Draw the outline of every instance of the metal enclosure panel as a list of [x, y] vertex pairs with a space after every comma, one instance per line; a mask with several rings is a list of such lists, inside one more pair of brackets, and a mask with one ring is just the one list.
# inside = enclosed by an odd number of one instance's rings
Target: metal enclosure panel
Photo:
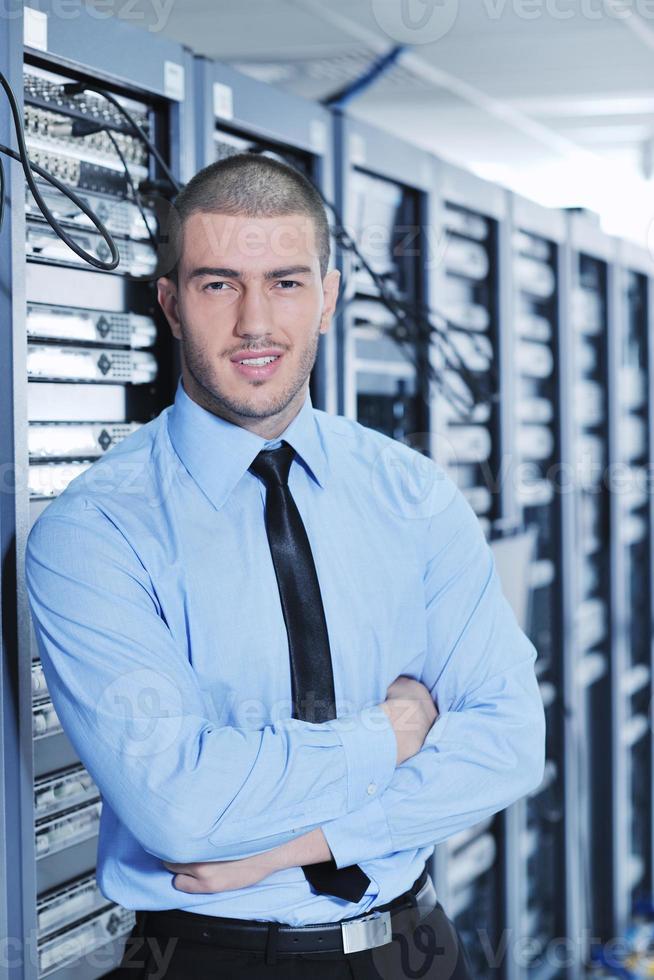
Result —
[[[615, 458], [615, 431], [610, 380], [614, 374], [615, 278], [611, 268], [615, 258], [615, 241], [602, 233], [593, 216], [572, 210], [567, 216], [569, 233], [566, 249], [567, 303], [570, 315], [569, 330], [559, 334], [563, 377], [561, 410], [565, 428], [562, 459], [565, 472], [572, 474], [571, 492], [562, 495], [565, 580], [569, 584], [564, 593], [564, 668], [566, 699], [566, 781], [568, 896], [568, 932], [577, 954], [571, 966], [571, 976], [580, 976], [590, 953], [591, 937], [604, 942], [613, 932], [612, 898], [614, 889], [615, 803], [614, 795], [615, 721], [611, 713], [614, 650], [611, 643], [614, 636], [615, 535], [611, 525], [613, 511], [611, 495], [603, 488], [607, 465]], [[581, 339], [592, 344], [597, 360], [593, 381], [599, 401], [596, 415], [585, 415], [589, 408], [579, 396], [579, 385], [592, 376], [584, 366]], [[594, 482], [583, 466], [590, 438], [598, 448], [602, 462], [601, 479]], [[596, 504], [591, 512], [600, 540], [595, 547], [586, 516], [594, 487]], [[597, 636], [584, 634], [589, 608], [595, 607]]]
[[[433, 194], [436, 162], [430, 154], [335, 108], [333, 112], [335, 183], [335, 199], [342, 225], [349, 235], [355, 234], [352, 202], [356, 179], [370, 180], [389, 194], [398, 193], [399, 208], [410, 207], [411, 215], [406, 221], [392, 226], [404, 232], [404, 241], [393, 247], [399, 262], [411, 267], [415, 279], [411, 288], [411, 300], [417, 303], [422, 314], [430, 308], [432, 281], [431, 263], [437, 264], [439, 253], [438, 246], [432, 251], [435, 210]], [[349, 307], [360, 288], [357, 284], [356, 263], [350, 254], [341, 248], [337, 255], [337, 264], [342, 276], [341, 302], [336, 323], [338, 412], [352, 417], [356, 416], [357, 382], [354, 332], [350, 325], [351, 314]], [[429, 442], [431, 432], [429, 394], [424, 376], [418, 378], [415, 402], [421, 404], [411, 431], [411, 444], [417, 447]], [[401, 364], [402, 358], [398, 348], [397, 361], [389, 362], [385, 369], [390, 377], [396, 372], [405, 371], [408, 385], [412, 370], [407, 363]], [[381, 308], [382, 304], [375, 286], [370, 283], [362, 289]], [[378, 250], [381, 255], [385, 228], [373, 224], [368, 230], [379, 235]], [[389, 272], [386, 279], [392, 280], [393, 275]]]
[[[3, 402], [0, 447], [7, 491], [0, 501], [0, 531], [2, 535], [3, 680], [2, 689], [2, 812], [4, 821], [0, 905], [1, 935], [26, 941], [8, 967], [10, 979], [33, 980], [38, 974], [36, 912], [36, 892], [78, 872], [62, 855], [36, 863], [34, 824], [34, 777], [72, 762], [71, 745], [63, 734], [36, 743], [33, 738], [31, 661], [34, 653], [29, 612], [24, 583], [24, 547], [32, 522], [44, 507], [44, 500], [29, 500], [28, 442], [30, 407], [28, 399], [26, 325], [26, 232], [24, 179], [19, 165], [4, 158], [8, 202], [0, 242], [3, 288], [0, 294], [0, 318], [8, 328], [2, 331], [0, 360], [7, 375], [0, 389]], [[192, 83], [189, 54], [179, 44], [139, 31], [115, 18], [101, 22], [80, 6], [67, 18], [56, 4], [40, 0], [31, 6], [47, 18], [47, 48], [23, 48], [23, 17], [7, 17], [0, 40], [0, 66], [11, 82], [22, 112], [23, 102], [23, 53], [42, 68], [76, 77], [85, 72], [92, 80], [169, 107], [171, 166], [178, 174], [190, 174], [193, 169]], [[119, 961], [125, 937], [102, 947], [108, 956], [81, 958], [56, 974], [86, 980], [104, 974]], [[188, 98], [182, 102], [183, 92], [166, 91], [167, 63], [177, 67], [173, 74], [180, 83], [180, 67], [184, 72]], [[0, 142], [15, 144], [5, 99], [0, 110]], [[71, 850], [85, 867], [92, 861], [97, 841], [93, 839]], [[129, 74], [115, 75], [116, 51], [121, 53], [120, 65], [130, 65]], [[53, 302], [68, 303], [72, 297], [64, 293]], [[61, 270], [62, 282], [69, 273], [70, 266]]]
[[643, 600], [643, 582], [651, 595], [652, 522], [649, 514], [651, 450], [651, 276], [654, 264], [649, 253], [629, 243], [617, 241], [616, 262], [612, 270], [613, 296], [611, 403], [611, 425], [614, 450], [611, 473], [613, 574], [612, 589], [613, 617], [612, 656], [613, 784], [614, 831], [613, 852], [614, 883], [612, 913], [615, 932], [623, 934], [633, 913], [635, 900], [650, 893], [652, 878], [652, 853], [651, 844], [652, 808], [644, 787], [651, 784], [652, 764], [650, 715], [652, 692], [651, 654], [652, 616], [649, 595]]
[[[48, 15], [47, 34], [48, 38], [47, 51], [57, 57], [59, 64], [90, 71], [97, 79], [126, 85], [160, 97], [172, 97], [165, 69], [166, 61], [184, 66], [186, 55], [181, 45], [165, 37], [161, 32], [147, 31], [131, 26], [128, 18], [122, 19], [112, 11], [105, 11], [76, 4], [68, 8], [52, 0], [31, 0], [27, 5]], [[193, 79], [186, 77], [185, 85], [190, 87]], [[42, 49], [26, 49], [36, 54]]]
[[[435, 390], [430, 404], [435, 456], [448, 468], [478, 514], [487, 538], [498, 537], [517, 529], [518, 517], [511, 473], [506, 469], [513, 440], [511, 410], [514, 401], [511, 327], [513, 312], [510, 209], [507, 191], [443, 160], [435, 160], [434, 190], [430, 202], [431, 213], [430, 242], [438, 242], [438, 256], [430, 272], [431, 306], [443, 320], [448, 337], [471, 341], [470, 347], [462, 347], [462, 360], [490, 381], [490, 401], [477, 406], [468, 418], [458, 414], [441, 390]], [[433, 862], [437, 887], [443, 903], [467, 939], [475, 973], [481, 977], [498, 975], [513, 980], [516, 960], [514, 948], [516, 933], [511, 930], [519, 913], [517, 879], [508, 875], [512, 871], [510, 841], [517, 838], [521, 820], [518, 809], [512, 809], [468, 830], [459, 842], [454, 839], [436, 846]], [[466, 890], [460, 887], [461, 870], [484, 840], [495, 849], [493, 858], [470, 883]], [[481, 359], [475, 356], [475, 339], [485, 342]], [[485, 496], [489, 509], [476, 509]], [[463, 253], [455, 261], [452, 254], [463, 246]]]
[[566, 213], [559, 209], [548, 208], [512, 192], [510, 196], [513, 227], [523, 229], [528, 232], [561, 244], [565, 241], [567, 233]]
[[507, 191], [499, 185], [491, 183], [464, 169], [446, 161], [439, 161], [441, 191], [443, 198], [455, 204], [459, 204], [498, 220], [502, 220], [507, 215], [508, 201]]
[[[566, 586], [563, 575], [560, 506], [561, 496], [557, 481], [561, 458], [561, 355], [557, 341], [560, 330], [566, 330], [562, 246], [567, 231], [564, 213], [542, 206], [513, 194], [508, 195], [510, 254], [506, 264], [513, 303], [511, 314], [502, 321], [501, 330], [507, 352], [503, 367], [513, 381], [502, 386], [509, 418], [503, 426], [503, 459], [508, 460], [515, 524], [536, 527], [536, 549], [531, 586], [530, 621], [525, 630], [537, 649], [536, 671], [545, 707], [548, 731], [547, 758], [544, 783], [528, 797], [518, 801], [506, 810], [506, 923], [512, 935], [519, 936], [525, 947], [525, 955], [509, 957], [506, 975], [514, 980], [545, 976], [560, 976], [562, 971], [550, 961], [548, 944], [565, 933], [565, 904], [561, 897], [566, 882], [564, 828], [555, 822], [556, 802], [563, 791], [563, 649], [560, 639], [561, 595]], [[527, 339], [535, 355], [548, 353], [552, 366], [539, 377], [530, 376], [519, 348]], [[550, 495], [532, 502], [514, 489], [525, 479], [540, 482]], [[534, 957], [527, 963], [527, 950], [531, 942]]]
[[[510, 479], [502, 478], [504, 446], [511, 443], [512, 372], [509, 368], [512, 354], [508, 330], [513, 316], [509, 195], [505, 190], [445, 161], [437, 160], [435, 182], [440, 227], [430, 233], [433, 240], [438, 240], [440, 249], [432, 280], [433, 306], [445, 321], [449, 335], [454, 336], [460, 325], [456, 312], [452, 312], [449, 297], [450, 286], [465, 279], [469, 295], [464, 302], [473, 304], [470, 309], [486, 309], [488, 322], [469, 331], [488, 342], [493, 349], [492, 360], [494, 375], [487, 418], [475, 409], [467, 421], [485, 427], [491, 436], [492, 452], [480, 477], [489, 484], [494, 502], [485, 522], [486, 536], [501, 534], [516, 528], [516, 506]], [[484, 275], [474, 270], [467, 258], [469, 273], [460, 262], [451, 269], [450, 254], [457, 240], [472, 241], [472, 247], [484, 254], [489, 269]], [[436, 427], [449, 439], [463, 418], [451, 411], [443, 394], [439, 392], [432, 407]], [[471, 222], [482, 221], [488, 227], [467, 233], [448, 228], [448, 214], [467, 216]], [[454, 459], [461, 461], [461, 452], [454, 451]], [[476, 296], [477, 284], [482, 288], [481, 298]], [[468, 234], [467, 240], [458, 237]], [[479, 365], [475, 370], [484, 373]]]
[[[619, 538], [621, 527], [621, 494], [611, 491], [611, 653], [610, 657], [612, 779], [611, 809], [613, 816], [613, 832], [610, 844], [613, 884], [611, 903], [614, 934], [621, 934], [626, 927], [628, 914], [627, 895], [628, 854], [626, 850], [626, 836], [622, 829], [627, 822], [627, 801], [629, 782], [621, 742], [626, 719], [624, 699], [621, 695], [621, 683], [627, 668], [626, 639], [624, 629], [627, 613], [624, 589], [625, 564]], [[620, 451], [620, 415], [618, 401], [620, 374], [619, 368], [622, 319], [621, 312], [620, 295], [625, 286], [624, 278], [625, 270], [616, 264], [610, 269], [610, 292], [611, 314], [609, 322], [609, 438], [614, 451], [610, 455], [613, 462], [618, 462]]]
[[602, 232], [597, 215], [582, 210], [570, 209], [567, 213], [570, 243], [573, 250], [579, 253], [585, 253], [598, 259], [608, 262], [615, 258], [615, 240]]
[[629, 241], [616, 239], [615, 244], [615, 250], [616, 260], [622, 268], [629, 269], [650, 277], [654, 276], [654, 256], [649, 250], [641, 247], [635, 243]]
[[[565, 885], [566, 937], [581, 936], [581, 906], [582, 884], [577, 843], [569, 825], [575, 820], [578, 808], [577, 760], [571, 733], [575, 704], [574, 615], [578, 573], [572, 544], [574, 540], [574, 502], [570, 493], [562, 496], [561, 530], [562, 550], [561, 555], [563, 580], [567, 583], [563, 592], [562, 621], [563, 684], [566, 721], [564, 743], [564, 804], [566, 813], [565, 858], [566, 874]], [[559, 254], [560, 312], [558, 336], [560, 384], [560, 430], [562, 466], [571, 468], [574, 460], [573, 392], [574, 376], [571, 361], [572, 342], [569, 315], [572, 289], [573, 257], [570, 240], [567, 234]], [[581, 950], [576, 949], [574, 957], [567, 970], [567, 980], [579, 980], [582, 974]]]
[[[3, 491], [0, 495], [0, 611], [2, 627], [0, 637], [0, 935], [10, 940], [14, 963], [6, 966], [7, 980], [16, 980], [23, 975], [24, 948], [21, 937], [27, 936], [31, 921], [29, 904], [34, 882], [34, 868], [30, 849], [20, 849], [26, 812], [30, 814], [32, 794], [30, 763], [32, 741], [24, 736], [25, 720], [30, 718], [31, 704], [29, 666], [21, 663], [18, 653], [25, 628], [24, 591], [17, 597], [17, 584], [21, 581], [18, 539], [23, 540], [26, 532], [26, 469], [19, 448], [26, 435], [26, 400], [23, 386], [14, 384], [14, 377], [21, 379], [25, 371], [25, 354], [23, 338], [25, 217], [22, 205], [23, 178], [18, 168], [4, 157], [5, 189], [5, 213], [0, 239], [0, 358], [3, 376], [0, 392], [0, 463], [3, 475]], [[6, 19], [0, 37], [0, 68], [15, 92], [20, 110], [22, 106], [22, 16]], [[10, 146], [14, 143], [13, 125], [4, 93], [0, 103], [0, 142]]]
[[223, 124], [232, 130], [278, 144], [283, 144], [322, 157], [328, 157], [330, 146], [330, 115], [322, 106], [261, 82], [235, 70], [223, 63], [195, 56], [195, 84], [198, 95], [197, 119], [202, 122], [197, 131], [197, 169], [213, 161], [213, 129], [215, 124]]

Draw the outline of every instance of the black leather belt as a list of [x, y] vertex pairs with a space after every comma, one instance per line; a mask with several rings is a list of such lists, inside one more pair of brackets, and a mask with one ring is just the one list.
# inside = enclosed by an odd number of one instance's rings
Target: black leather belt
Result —
[[277, 953], [305, 953], [326, 952], [351, 953], [392, 942], [392, 924], [394, 916], [408, 908], [415, 908], [418, 922], [435, 909], [437, 899], [432, 880], [426, 867], [411, 888], [390, 902], [361, 915], [330, 923], [319, 923], [296, 927], [280, 923], [202, 915], [177, 909], [161, 911], [136, 911], [136, 918], [139, 934], [146, 936], [154, 936], [165, 939], [178, 938], [205, 944], [214, 944], [230, 949], [265, 951], [270, 948], [270, 933], [274, 932], [273, 942]]

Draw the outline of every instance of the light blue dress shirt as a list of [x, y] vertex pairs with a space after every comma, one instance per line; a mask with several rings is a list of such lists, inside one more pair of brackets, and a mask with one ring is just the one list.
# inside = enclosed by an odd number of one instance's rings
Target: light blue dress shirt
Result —
[[[338, 718], [321, 724], [292, 719], [288, 639], [264, 524], [265, 487], [247, 468], [261, 449], [276, 444], [211, 414], [188, 397], [180, 376], [173, 404], [98, 460], [45, 509], [30, 531], [26, 552], [26, 585], [45, 677], [62, 725], [103, 795], [96, 880], [105, 896], [130, 909], [182, 908], [190, 912], [303, 924], [340, 920], [390, 900], [411, 886], [438, 842], [498, 811], [539, 785], [544, 768], [545, 716], [534, 670], [536, 650], [520, 628], [501, 588], [493, 557], [473, 510], [442, 467], [406, 446], [350, 420], [314, 409], [309, 396], [282, 436], [296, 451], [288, 483], [307, 529], [323, 595], [333, 666]], [[181, 892], [162, 863], [236, 859], [263, 851], [322, 826], [338, 868], [359, 862], [371, 882], [359, 904], [312, 892], [300, 866], [280, 871], [247, 888], [202, 895]], [[382, 707], [388, 687], [401, 673], [420, 680], [430, 689], [440, 712], [420, 751], [396, 768], [396, 735]]]

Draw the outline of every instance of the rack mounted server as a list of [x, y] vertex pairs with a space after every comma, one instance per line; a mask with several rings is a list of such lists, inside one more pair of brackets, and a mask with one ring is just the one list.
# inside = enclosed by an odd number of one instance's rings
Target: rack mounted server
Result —
[[[109, 89], [139, 119], [181, 179], [226, 154], [252, 148], [289, 160], [317, 184], [359, 246], [362, 259], [334, 248], [344, 292], [332, 329], [323, 339], [310, 387], [314, 406], [358, 419], [442, 461], [465, 494], [491, 544], [524, 527], [534, 530], [526, 630], [538, 652], [536, 669], [548, 720], [546, 777], [538, 790], [503, 813], [436, 847], [432, 865], [437, 892], [463, 937], [477, 977], [500, 975], [505, 980], [579, 980], [591, 955], [590, 936], [607, 939], [623, 930], [636, 904], [654, 888], [653, 736], [651, 722], [654, 601], [654, 507], [647, 480], [654, 453], [652, 414], [654, 268], [648, 253], [607, 237], [588, 215], [539, 208], [356, 119], [301, 100], [114, 20], [102, 23], [101, 46], [98, 21], [83, 12], [73, 20], [56, 18], [46, 0], [25, 8], [24, 20], [8, 19], [0, 39], [0, 65], [20, 97], [30, 155], [86, 197], [117, 240], [122, 262], [113, 274], [90, 270], [59, 242], [26, 193], [19, 167], [8, 165], [7, 207], [0, 245], [0, 297], [0, 361], [11, 383], [0, 385], [0, 465], [15, 477], [15, 494], [0, 494], [2, 630], [0, 835], [9, 845], [0, 852], [0, 933], [34, 937], [35, 954], [10, 967], [10, 979], [87, 980], [114, 968], [133, 918], [100, 893], [93, 873], [102, 798], [59, 724], [39, 662], [22, 580], [22, 553], [31, 522], [72, 479], [171, 402], [177, 370], [172, 343], [151, 292], [156, 263], [148, 230], [157, 217], [136, 208], [117, 146], [134, 181], [155, 177], [155, 168], [135, 134], [97, 93], [72, 94], [63, 87], [82, 80]], [[86, 249], [103, 259], [105, 243], [69, 203], [41, 182], [42, 192], [64, 226]], [[489, 396], [469, 411], [457, 364], [461, 363]], [[123, 50], [131, 76], [116, 78], [110, 48]], [[8, 112], [0, 106], [0, 142], [13, 143]], [[429, 343], [427, 319], [443, 328], [440, 344]], [[430, 367], [442, 372], [444, 390], [430, 380]]]
[[[2, 659], [17, 684], [15, 740], [2, 745], [8, 795], [3, 801], [6, 836], [16, 863], [3, 877], [7, 890], [0, 902], [1, 934], [26, 937], [22, 953], [9, 968], [9, 977], [78, 980], [105, 975], [118, 963], [135, 917], [100, 893], [94, 875], [103, 798], [62, 729], [47, 689], [21, 575], [25, 541], [34, 520], [74, 477], [172, 401], [175, 363], [172, 338], [157, 310], [154, 286], [158, 256], [152, 236], [157, 220], [145, 191], [141, 214], [133, 188], [158, 178], [148, 150], [123, 115], [100, 94], [107, 90], [129, 112], [179, 174], [189, 174], [194, 164], [181, 150], [190, 133], [184, 84], [192, 62], [179, 45], [160, 39], [147, 44], [139, 32], [116, 20], [102, 25], [105, 64], [97, 45], [87, 43], [97, 33], [98, 21], [81, 10], [73, 20], [59, 18], [47, 2], [25, 8], [23, 19], [7, 20], [11, 42], [0, 51], [0, 62], [20, 102], [29, 157], [78, 193], [109, 229], [118, 247], [121, 262], [112, 273], [91, 268], [54, 234], [11, 163], [4, 240], [12, 245], [11, 277], [0, 301], [2, 322], [13, 327], [2, 331], [2, 364], [13, 366], [11, 405], [3, 405], [2, 460], [12, 459], [16, 474], [14, 510], [1, 521], [15, 541], [17, 584], [13, 623], [4, 610], [5, 636], [14, 636]], [[37, 177], [38, 186], [56, 219], [78, 245], [102, 261], [110, 257], [107, 244], [67, 198]], [[112, 50], [122, 50], [131, 77], [113, 75]], [[0, 121], [3, 143], [14, 143], [4, 109]], [[79, 57], [84, 50], [94, 51], [93, 64]], [[3, 603], [8, 597], [8, 583], [3, 575]]]

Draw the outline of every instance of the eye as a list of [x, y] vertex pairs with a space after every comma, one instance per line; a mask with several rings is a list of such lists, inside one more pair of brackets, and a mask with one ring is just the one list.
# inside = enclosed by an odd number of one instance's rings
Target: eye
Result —
[[279, 280], [277, 284], [278, 285], [286, 287], [300, 286], [303, 285], [299, 282], [291, 280]]
[[223, 281], [218, 281], [216, 282], [211, 282], [205, 285], [202, 289], [209, 291], [226, 291], [221, 288], [216, 287], [229, 287], [229, 284]]

